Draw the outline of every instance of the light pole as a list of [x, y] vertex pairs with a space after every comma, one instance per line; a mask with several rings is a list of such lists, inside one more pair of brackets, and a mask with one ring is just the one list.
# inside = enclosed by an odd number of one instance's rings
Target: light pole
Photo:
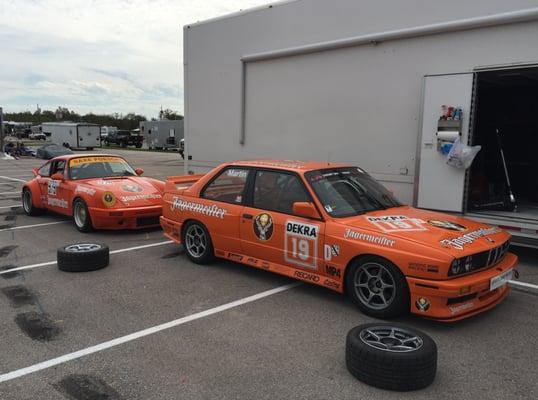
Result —
[[4, 150], [4, 135], [3, 116], [3, 110], [1, 106], [0, 108], [0, 154], [3, 154]]

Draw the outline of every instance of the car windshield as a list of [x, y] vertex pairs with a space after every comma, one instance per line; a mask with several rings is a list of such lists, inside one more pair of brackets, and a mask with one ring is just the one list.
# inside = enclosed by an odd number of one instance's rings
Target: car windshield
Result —
[[398, 202], [392, 194], [363, 170], [357, 167], [325, 169], [307, 172], [305, 175], [307, 180], [313, 189], [328, 214], [334, 217], [345, 217], [362, 214], [371, 211], [401, 206], [402, 204]]
[[123, 159], [119, 157], [82, 157], [72, 159], [69, 164], [70, 168], [70, 178], [74, 180], [94, 178], [103, 178], [129, 176], [135, 176], [136, 174], [130, 165]]

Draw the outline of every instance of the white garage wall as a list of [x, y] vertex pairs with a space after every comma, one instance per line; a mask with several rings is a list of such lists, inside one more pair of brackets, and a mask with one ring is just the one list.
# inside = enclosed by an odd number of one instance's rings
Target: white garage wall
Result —
[[532, 1], [513, 1], [508, 5], [501, 1], [445, 2], [410, 1], [398, 6], [388, 1], [330, 1], [302, 0], [186, 28], [185, 40], [186, 138], [189, 153], [194, 157], [188, 168], [196, 171], [226, 160], [260, 157], [314, 159], [351, 162], [361, 165], [383, 181], [404, 201], [412, 202], [415, 161], [421, 106], [422, 77], [427, 74], [471, 71], [477, 66], [538, 61], [538, 52], [533, 52], [538, 34], [538, 23], [525, 23], [383, 43], [265, 61], [248, 63], [246, 69], [246, 91], [245, 146], [240, 145], [241, 117], [241, 57], [249, 54], [359, 35], [536, 6]]

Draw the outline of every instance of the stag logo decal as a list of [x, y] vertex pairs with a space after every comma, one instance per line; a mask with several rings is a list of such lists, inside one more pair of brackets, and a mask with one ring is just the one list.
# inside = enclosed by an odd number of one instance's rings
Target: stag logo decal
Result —
[[268, 240], [271, 238], [273, 231], [273, 221], [271, 215], [263, 213], [256, 216], [253, 222], [253, 227], [255, 235], [261, 240], [264, 241]]

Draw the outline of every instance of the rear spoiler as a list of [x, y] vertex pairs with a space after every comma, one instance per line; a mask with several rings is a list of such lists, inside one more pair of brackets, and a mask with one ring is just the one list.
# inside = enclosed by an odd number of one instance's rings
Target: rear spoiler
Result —
[[167, 192], [175, 192], [180, 190], [184, 190], [190, 187], [206, 174], [196, 174], [194, 175], [189, 175], [175, 176], [167, 177], [165, 184], [164, 191]]

